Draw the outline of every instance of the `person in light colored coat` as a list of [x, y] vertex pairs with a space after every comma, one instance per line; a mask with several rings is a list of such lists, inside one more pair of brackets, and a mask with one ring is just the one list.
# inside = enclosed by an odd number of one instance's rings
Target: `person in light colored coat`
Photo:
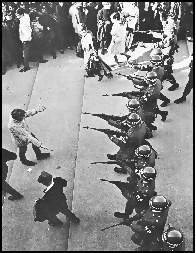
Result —
[[41, 148], [47, 149], [47, 148], [43, 146], [41, 142], [35, 137], [35, 135], [30, 132], [29, 133], [29, 128], [25, 120], [25, 118], [32, 116], [36, 114], [45, 110], [46, 108], [42, 106], [41, 108], [39, 105], [38, 110], [34, 109], [25, 111], [21, 109], [15, 109], [12, 111], [9, 119], [8, 128], [10, 130], [12, 139], [13, 141], [19, 149], [19, 153], [20, 161], [25, 165], [30, 166], [34, 166], [35, 164], [34, 162], [27, 160], [25, 154], [27, 150], [27, 145], [32, 142], [32, 147], [35, 153], [38, 160], [40, 160], [48, 157], [51, 155], [48, 153], [41, 153], [40, 147]]

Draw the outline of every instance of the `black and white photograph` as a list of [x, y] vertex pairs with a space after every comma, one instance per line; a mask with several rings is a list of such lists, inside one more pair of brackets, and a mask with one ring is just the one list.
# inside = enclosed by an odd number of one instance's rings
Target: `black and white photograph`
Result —
[[195, 2], [2, 2], [2, 251], [194, 251], [194, 158], [194, 94], [193, 89], [194, 45]]

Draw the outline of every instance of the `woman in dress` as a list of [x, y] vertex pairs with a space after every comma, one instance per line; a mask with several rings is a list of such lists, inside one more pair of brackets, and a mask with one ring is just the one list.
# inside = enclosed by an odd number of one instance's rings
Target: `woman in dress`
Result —
[[112, 39], [111, 43], [108, 49], [108, 52], [114, 55], [114, 59], [117, 64], [119, 65], [117, 54], [124, 54], [125, 52], [125, 46], [126, 32], [126, 28], [119, 12], [117, 12], [111, 15], [111, 19], [113, 23], [113, 26], [111, 31]]
[[78, 32], [80, 37], [81, 37], [81, 42], [82, 48], [84, 51], [84, 64], [85, 70], [86, 72], [85, 77], [93, 77], [96, 75], [100, 76], [98, 81], [101, 81], [104, 75], [108, 77], [109, 78], [113, 77], [112, 72], [111, 74], [111, 69], [101, 58], [98, 54], [97, 49], [98, 51], [96, 40], [91, 31], [87, 30], [86, 25], [84, 24], [80, 24], [78, 28]]

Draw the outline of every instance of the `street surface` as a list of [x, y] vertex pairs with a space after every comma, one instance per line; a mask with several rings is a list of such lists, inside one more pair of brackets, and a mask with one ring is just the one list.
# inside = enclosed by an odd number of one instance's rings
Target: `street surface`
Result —
[[[77, 58], [74, 51], [67, 50], [64, 55], [58, 54], [56, 61], [48, 57], [49, 61], [45, 64], [31, 65], [31, 70], [25, 73], [20, 73], [14, 68], [8, 71], [3, 77], [2, 83], [3, 97], [3, 122], [2, 126], [3, 146], [11, 151], [16, 151], [7, 128], [8, 119], [11, 111], [15, 108], [30, 109], [37, 108], [39, 104], [44, 105], [47, 110], [26, 120], [32, 132], [42, 141], [43, 145], [54, 150], [49, 159], [39, 162], [28, 172], [29, 167], [22, 165], [18, 159], [14, 162], [9, 162], [10, 169], [8, 178], [10, 185], [24, 195], [24, 199], [12, 202], [8, 200], [6, 195], [3, 208], [2, 251], [105, 251], [134, 251], [137, 247], [130, 239], [133, 233], [129, 227], [119, 226], [101, 232], [101, 229], [121, 221], [113, 216], [114, 211], [124, 211], [126, 201], [117, 187], [106, 182], [101, 182], [100, 179], [117, 180], [126, 181], [126, 175], [118, 175], [112, 170], [116, 165], [100, 164], [90, 164], [96, 161], [108, 161], [106, 154], [114, 154], [118, 151], [118, 147], [108, 139], [107, 135], [93, 130], [83, 128], [84, 126], [115, 129], [100, 118], [82, 114], [82, 112], [99, 113], [118, 115], [127, 114], [126, 103], [128, 99], [120, 97], [102, 97], [103, 94], [109, 94], [135, 90], [131, 81], [114, 73], [120, 72], [126, 74], [134, 72], [127, 67], [113, 70], [114, 78], [109, 80], [105, 76], [100, 83], [97, 77], [84, 79], [83, 59]], [[186, 251], [193, 251], [193, 114], [192, 91], [185, 103], [177, 105], [172, 102], [181, 96], [188, 79], [189, 67], [189, 52], [185, 41], [179, 41], [180, 49], [175, 56], [174, 75], [180, 86], [178, 90], [171, 92], [167, 90], [171, 85], [165, 80], [163, 92], [171, 101], [169, 105], [161, 110], [168, 110], [169, 114], [166, 121], [162, 122], [159, 115], [155, 122], [158, 130], [153, 132], [153, 138], [148, 140], [159, 154], [156, 163], [157, 174], [156, 185], [156, 191], [173, 201], [169, 213], [168, 222], [179, 228], [185, 233]], [[68, 180], [68, 185], [65, 189], [69, 207], [81, 220], [80, 224], [69, 223], [63, 215], [58, 216], [65, 224], [60, 228], [52, 228], [46, 223], [34, 222], [32, 210], [35, 200], [43, 195], [43, 186], [36, 181], [42, 170], [48, 171], [54, 176], [60, 176]], [[137, 48], [132, 55], [132, 59], [138, 62], [149, 61], [149, 48]], [[29, 144], [27, 155], [28, 160], [36, 161], [35, 155]], [[109, 64], [114, 63], [111, 55], [104, 55], [103, 59]], [[120, 60], [126, 60], [122, 55]], [[55, 169], [59, 165], [61, 169]]]

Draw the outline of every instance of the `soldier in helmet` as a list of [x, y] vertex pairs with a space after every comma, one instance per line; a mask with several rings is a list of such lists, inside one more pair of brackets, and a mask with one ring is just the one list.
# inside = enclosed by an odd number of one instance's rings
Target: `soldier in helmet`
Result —
[[143, 110], [152, 116], [158, 114], [160, 114], [162, 118], [162, 121], [165, 121], [168, 114], [168, 112], [166, 111], [162, 111], [158, 108], [157, 104], [157, 100], [160, 96], [162, 87], [162, 85], [161, 81], [157, 78], [157, 74], [156, 73], [152, 71], [153, 72], [148, 72], [146, 76], [146, 83], [148, 86], [144, 93], [143, 98], [143, 107], [142, 105]]
[[[161, 56], [157, 55], [152, 55], [150, 60], [150, 64], [148, 65], [140, 65], [142, 64], [134, 65], [133, 67], [142, 71], [152, 71], [156, 73], [157, 75], [157, 77], [161, 82], [162, 83], [164, 79], [165, 72], [162, 59]], [[165, 106], [170, 103], [170, 100], [164, 95], [160, 92], [159, 99], [160, 99], [164, 102], [161, 105], [161, 106]]]
[[176, 229], [172, 226], [168, 225], [168, 226], [167, 230], [163, 232], [162, 239], [159, 243], [160, 243], [160, 250], [163, 251], [185, 251], [185, 246], [184, 237], [182, 232]]
[[141, 106], [145, 115], [145, 117], [149, 116], [149, 122], [153, 122], [156, 118], [156, 114], [160, 114], [162, 118], [162, 121], [165, 121], [168, 114], [168, 112], [166, 111], [162, 111], [158, 108], [157, 103], [157, 99], [159, 98], [162, 87], [161, 81], [157, 78], [157, 74], [152, 71], [147, 73], [142, 82], [136, 84], [139, 86], [137, 88], [141, 90], [139, 92], [135, 91], [129, 92], [125, 92], [117, 94], [113, 94], [113, 96], [121, 96], [126, 97], [130, 99], [134, 97], [140, 97], [140, 100]]
[[135, 162], [136, 172], [140, 173], [139, 172], [141, 168], [142, 169], [145, 166], [149, 166], [154, 167], [155, 165], [155, 160], [157, 157], [157, 155], [155, 151], [148, 145], [142, 145], [136, 149], [135, 152]]
[[[146, 251], [150, 250], [151, 244], [154, 241], [158, 238], [160, 240], [162, 236], [167, 219], [168, 215], [169, 208], [171, 204], [170, 200], [167, 200], [164, 196], [158, 195], [152, 197], [149, 202], [149, 206], [148, 210], [143, 210], [140, 214], [136, 214], [135, 216], [130, 218], [125, 221], [125, 225], [130, 226], [134, 233], [131, 239], [136, 244], [141, 245], [140, 249], [144, 251]], [[139, 221], [135, 223], [132, 222], [135, 221]]]
[[120, 218], [128, 219], [130, 214], [132, 214], [134, 209], [135, 209], [136, 213], [140, 213], [144, 210], [147, 210], [149, 207], [149, 201], [152, 197], [158, 195], [155, 191], [155, 181], [156, 175], [157, 173], [155, 168], [151, 167], [143, 167], [140, 172], [140, 176], [136, 184], [133, 185], [135, 185], [135, 189], [133, 191], [127, 199], [127, 201], [125, 209], [125, 213], [115, 212], [114, 215], [115, 217]]
[[146, 127], [145, 123], [141, 121], [141, 119], [138, 114], [132, 113], [129, 118], [130, 119], [123, 123], [127, 127], [128, 131], [126, 131], [127, 135], [125, 138], [123, 137], [118, 138], [112, 134], [108, 134], [108, 136], [112, 142], [114, 142], [118, 147], [119, 145], [120, 149], [117, 154], [113, 155], [108, 154], [107, 157], [111, 160], [116, 160], [121, 167], [115, 167], [114, 170], [115, 172], [120, 173], [127, 174], [127, 171], [131, 176], [133, 172], [133, 169], [131, 168], [135, 168], [135, 162], [134, 158], [135, 154], [135, 150], [142, 144], [150, 145], [150, 147], [151, 147], [150, 143], [144, 139], [144, 137], [146, 133]]
[[159, 48], [155, 48], [151, 51], [150, 56], [151, 57], [157, 55], [161, 57], [162, 59], [163, 54], [161, 49]]
[[180, 47], [177, 44], [177, 38], [175, 34], [175, 28], [173, 24], [169, 23], [165, 26], [163, 38], [161, 45], [158, 45], [162, 48], [163, 56], [163, 63], [165, 72], [164, 79], [165, 80], [167, 80], [173, 85], [167, 89], [170, 91], [173, 91], [177, 89], [179, 86], [174, 77], [173, 74], [172, 66], [174, 62], [174, 54], [176, 50]]
[[135, 142], [140, 143], [140, 142], [143, 138], [146, 139], [150, 138], [152, 137], [152, 133], [150, 129], [149, 130], [145, 123], [137, 113], [131, 113], [126, 119], [123, 123], [122, 121], [123, 126], [126, 127], [127, 131], [126, 130], [127, 136], [127, 137], [131, 142]]

